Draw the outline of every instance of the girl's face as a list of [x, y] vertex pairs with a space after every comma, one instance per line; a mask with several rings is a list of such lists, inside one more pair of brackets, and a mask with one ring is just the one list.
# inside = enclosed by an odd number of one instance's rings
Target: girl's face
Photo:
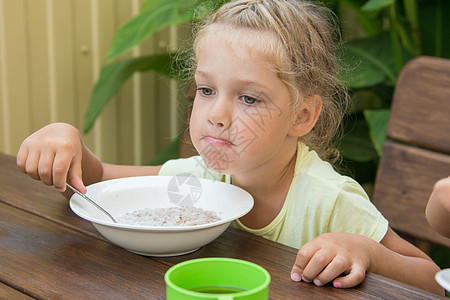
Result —
[[268, 170], [264, 167], [277, 162], [280, 155], [293, 152], [285, 150], [296, 147], [297, 137], [290, 134], [293, 116], [289, 112], [291, 105], [290, 96], [287, 86], [281, 81], [269, 60], [248, 37], [259, 32], [243, 29], [233, 29], [217, 26], [206, 34], [197, 55], [197, 68], [195, 73], [196, 93], [190, 123], [190, 133], [194, 145], [208, 167], [216, 172], [231, 174], [250, 172], [254, 170]]

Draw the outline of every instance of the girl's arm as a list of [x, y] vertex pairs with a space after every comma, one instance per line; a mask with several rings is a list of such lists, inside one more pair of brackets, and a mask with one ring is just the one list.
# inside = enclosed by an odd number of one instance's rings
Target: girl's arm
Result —
[[125, 177], [138, 176], [147, 176], [158, 175], [161, 166], [137, 166], [115, 165], [102, 163], [103, 175], [101, 181], [106, 180]]
[[[68, 182], [83, 193], [87, 192], [85, 186], [99, 181], [116, 178], [141, 175], [157, 175], [159, 171], [160, 167], [128, 166], [121, 166], [102, 163], [83, 143], [80, 133], [74, 126], [63, 123], [55, 123], [46, 126], [26, 138], [21, 145], [17, 155], [17, 166], [36, 180], [40, 180], [45, 184], [54, 186], [63, 193], [66, 189], [66, 182]], [[73, 193], [68, 191], [63, 194], [68, 197]]]
[[409, 284], [439, 294], [444, 295], [444, 291], [437, 283], [434, 276], [440, 269], [426, 254], [405, 240], [400, 237], [390, 228], [381, 242], [374, 249], [374, 257], [369, 271], [391, 278], [395, 280]]
[[[101, 181], [119, 178], [137, 176], [147, 176], [158, 175], [161, 166], [142, 166], [122, 165], [118, 165], [103, 163], [85, 147], [84, 148], [85, 154], [83, 155], [82, 166], [82, 181], [75, 177], [68, 182], [78, 182], [78, 189], [83, 193], [87, 192], [85, 186]], [[63, 194], [66, 198], [70, 198], [73, 193], [71, 190], [66, 190]]]
[[430, 226], [434, 228], [438, 233], [450, 239], [450, 177], [447, 177], [436, 182], [434, 186], [432, 194], [430, 196], [426, 209], [426, 217]]
[[435, 273], [439, 271], [439, 267], [425, 254], [416, 247], [399, 237], [390, 227], [383, 240], [379, 243], [364, 236], [348, 233], [329, 233], [320, 235], [299, 249], [295, 263], [291, 272], [291, 278], [295, 281], [313, 282], [317, 285], [322, 285], [332, 281], [334, 286], [340, 288], [346, 288], [356, 286], [364, 280], [366, 271], [368, 271], [439, 294], [443, 295], [443, 290], [434, 280]]

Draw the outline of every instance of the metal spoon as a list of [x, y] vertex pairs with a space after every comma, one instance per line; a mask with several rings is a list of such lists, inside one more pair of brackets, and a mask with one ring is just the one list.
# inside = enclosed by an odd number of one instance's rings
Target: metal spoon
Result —
[[104, 209], [91, 199], [87, 196], [83, 194], [73, 187], [70, 184], [66, 183], [67, 187], [68, 187], [74, 192], [83, 198], [88, 201], [97, 208], [109, 217], [114, 223], [118, 223], [114, 217]]

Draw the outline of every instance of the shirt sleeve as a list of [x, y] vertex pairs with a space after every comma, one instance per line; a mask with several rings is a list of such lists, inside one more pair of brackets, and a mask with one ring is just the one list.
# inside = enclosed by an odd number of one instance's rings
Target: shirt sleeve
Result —
[[222, 181], [224, 176], [209, 169], [204, 165], [203, 161], [200, 156], [192, 156], [194, 157], [176, 159], [170, 160], [163, 164], [159, 172], [158, 176], [194, 176], [200, 178]]
[[379, 242], [381, 241], [387, 232], [388, 228], [388, 222], [385, 218], [372, 203], [367, 195], [360, 185], [355, 182], [346, 182], [341, 187], [332, 212], [329, 225], [329, 232], [345, 232], [363, 235]]

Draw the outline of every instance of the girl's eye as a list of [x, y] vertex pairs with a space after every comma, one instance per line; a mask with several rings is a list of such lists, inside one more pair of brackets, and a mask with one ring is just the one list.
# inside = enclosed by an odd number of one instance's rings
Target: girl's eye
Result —
[[212, 89], [208, 88], [197, 88], [197, 91], [200, 91], [201, 94], [205, 96], [210, 96], [214, 95], [214, 91]]
[[248, 96], [241, 96], [241, 99], [245, 104], [250, 105], [260, 102], [260, 101], [252, 97]]

